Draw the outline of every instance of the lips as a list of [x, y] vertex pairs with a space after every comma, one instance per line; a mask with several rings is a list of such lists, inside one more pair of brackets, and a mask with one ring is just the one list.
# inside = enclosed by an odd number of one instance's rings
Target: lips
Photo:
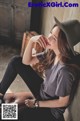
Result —
[[45, 41], [46, 45], [50, 45], [48, 41], [46, 39]]
[[49, 45], [50, 45], [48, 41], [46, 44]]

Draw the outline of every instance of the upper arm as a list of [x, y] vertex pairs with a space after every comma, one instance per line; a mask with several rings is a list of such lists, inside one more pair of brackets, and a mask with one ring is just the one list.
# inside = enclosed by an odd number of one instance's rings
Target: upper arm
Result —
[[63, 67], [58, 73], [57, 82], [57, 86], [55, 94], [58, 96], [64, 97], [70, 95], [71, 94], [73, 83], [74, 85], [75, 78], [72, 72], [70, 72], [70, 70], [65, 67]]
[[69, 96], [59, 97], [59, 101], [63, 106], [67, 106], [69, 104], [69, 100], [70, 96], [68, 95]]

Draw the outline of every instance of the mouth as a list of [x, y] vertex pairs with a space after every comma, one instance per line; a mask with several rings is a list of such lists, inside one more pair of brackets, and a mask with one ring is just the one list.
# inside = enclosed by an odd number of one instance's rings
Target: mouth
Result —
[[48, 41], [47, 44], [48, 45], [50, 46], [51, 45]]
[[46, 43], [46, 45], [50, 45], [51, 44], [47, 41], [45, 41]]

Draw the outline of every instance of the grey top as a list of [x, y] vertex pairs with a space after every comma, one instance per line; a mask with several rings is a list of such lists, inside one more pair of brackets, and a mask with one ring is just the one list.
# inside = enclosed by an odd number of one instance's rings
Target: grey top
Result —
[[[54, 99], [58, 99], [59, 97], [63, 97], [69, 95], [70, 95], [73, 83], [75, 80], [75, 79], [74, 75], [66, 65], [59, 62], [55, 65], [54, 65], [46, 70], [45, 73], [45, 77], [44, 81], [41, 85], [40, 92], [40, 94], [43, 100]], [[54, 116], [54, 113], [55, 111], [58, 118], [58, 114], [56, 113], [62, 114], [64, 111], [66, 107], [61, 108], [63, 107], [59, 108], [52, 108], [51, 111]], [[44, 53], [38, 54], [37, 57], [41, 62], [45, 57], [45, 51]]]
[[48, 94], [48, 95], [52, 97], [56, 96], [60, 96], [63, 97], [69, 95], [70, 95], [71, 89], [72, 86], [71, 86], [75, 79], [73, 74], [71, 73], [69, 69], [66, 65], [62, 64], [59, 62], [55, 65], [54, 65], [50, 68], [45, 71], [45, 77], [44, 81], [41, 86], [41, 91], [40, 89], [41, 94], [41, 96], [43, 92]]

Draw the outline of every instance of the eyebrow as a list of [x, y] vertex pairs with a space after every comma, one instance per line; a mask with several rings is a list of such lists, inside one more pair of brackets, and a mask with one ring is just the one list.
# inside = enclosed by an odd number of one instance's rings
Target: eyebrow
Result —
[[56, 40], [58, 38], [53, 34], [55, 36]]

